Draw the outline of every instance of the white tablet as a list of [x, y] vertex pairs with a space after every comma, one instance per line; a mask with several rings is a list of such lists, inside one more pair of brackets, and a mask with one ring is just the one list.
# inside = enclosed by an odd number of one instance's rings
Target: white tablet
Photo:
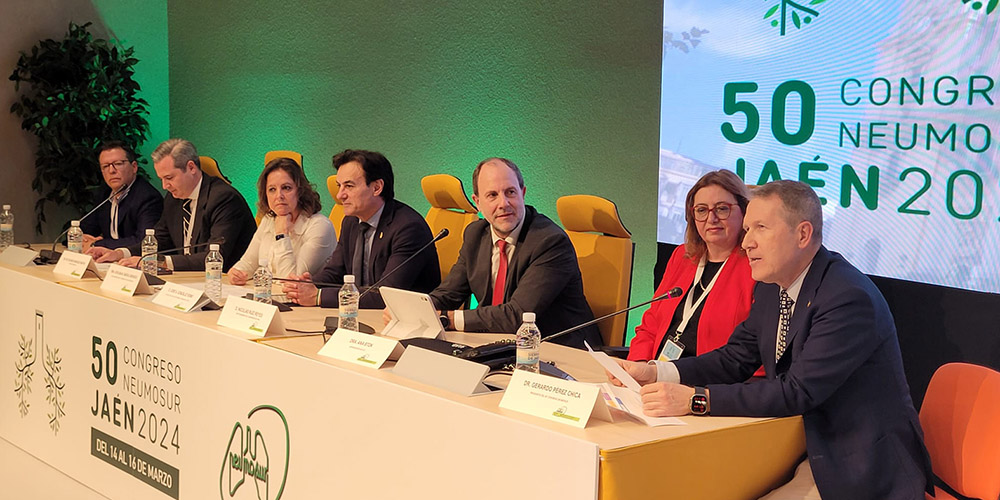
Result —
[[419, 338], [437, 338], [445, 331], [430, 298], [427, 294], [388, 287], [381, 287], [379, 291], [392, 318], [380, 334], [398, 339]]

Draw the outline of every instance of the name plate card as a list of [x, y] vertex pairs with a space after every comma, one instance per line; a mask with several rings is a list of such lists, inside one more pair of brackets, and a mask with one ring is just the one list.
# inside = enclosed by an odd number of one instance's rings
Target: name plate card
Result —
[[201, 290], [169, 282], [165, 282], [158, 294], [153, 299], [153, 303], [162, 306], [183, 312], [189, 312], [208, 303], [209, 299]]
[[375, 369], [379, 369], [390, 357], [399, 357], [405, 349], [397, 340], [338, 328], [327, 343], [317, 352], [320, 355]]
[[0, 262], [17, 267], [22, 267], [30, 265], [38, 254], [36, 251], [12, 245], [0, 253]]
[[91, 271], [98, 277], [103, 279], [103, 275], [98, 269], [90, 255], [71, 252], [67, 250], [62, 253], [58, 262], [53, 270], [54, 274], [66, 276], [75, 279], [82, 279], [84, 275], [87, 271]]
[[259, 338], [268, 335], [281, 335], [286, 333], [276, 306], [243, 298], [238, 296], [229, 296], [217, 323], [218, 325], [237, 330], [247, 334], [254, 338]]
[[499, 405], [502, 408], [532, 415], [583, 429], [591, 416], [606, 421], [612, 421], [610, 412], [600, 395], [600, 389], [596, 386], [533, 373], [521, 370], [515, 370], [512, 378]]
[[126, 267], [116, 264], [111, 264], [100, 287], [102, 291], [110, 293], [122, 294], [128, 296], [132, 296], [137, 293], [142, 294], [152, 294], [153, 292], [151, 288], [146, 281], [144, 273], [140, 270]]

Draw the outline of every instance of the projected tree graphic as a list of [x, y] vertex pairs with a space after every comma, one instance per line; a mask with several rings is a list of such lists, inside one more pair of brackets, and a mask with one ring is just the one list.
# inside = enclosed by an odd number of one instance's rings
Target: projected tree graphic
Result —
[[[988, 0], [985, 4], [985, 13], [988, 14], [992, 13], [997, 7], [1000, 2], [1000, 0]], [[977, 0], [962, 0], [962, 3], [970, 5], [974, 10], [979, 10], [984, 7], [984, 2]]]
[[[780, 35], [784, 36], [786, 33], [787, 22], [790, 16], [792, 23], [796, 29], [800, 29], [805, 25], [810, 24], [813, 20], [819, 16], [819, 12], [811, 8], [791, 0], [780, 0], [780, 2], [769, 9], [764, 15], [764, 19], [768, 19], [780, 12], [779, 18], [771, 20], [770, 24], [774, 27], [780, 27]], [[829, 0], [811, 0], [807, 5], [814, 6], [824, 3]], [[989, 0], [992, 2], [1000, 0]]]

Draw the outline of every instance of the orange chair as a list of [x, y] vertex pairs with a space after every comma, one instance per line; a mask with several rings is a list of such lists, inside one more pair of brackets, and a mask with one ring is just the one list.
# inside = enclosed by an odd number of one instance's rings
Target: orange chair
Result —
[[274, 150], [266, 152], [264, 163], [265, 165], [276, 158], [286, 157], [296, 161], [304, 170], [303, 159], [303, 155], [297, 152], [288, 150]]
[[217, 161], [213, 158], [208, 156], [199, 156], [200, 165], [203, 172], [208, 175], [216, 177], [225, 181], [226, 183], [231, 184], [230, 180], [222, 174]]
[[[919, 415], [935, 475], [956, 492], [967, 497], [992, 500], [1000, 497], [1000, 372], [980, 366], [966, 363], [950, 363], [942, 366], [935, 372], [926, 391]], [[936, 486], [935, 500], [956, 498]]]
[[345, 216], [343, 206], [337, 196], [338, 190], [336, 179], [336, 174], [328, 176], [327, 183], [328, 190], [335, 203], [329, 215], [329, 218], [333, 225], [338, 239], [341, 232], [341, 228], [342, 222]]
[[463, 241], [465, 226], [479, 219], [477, 208], [469, 200], [460, 179], [449, 174], [436, 174], [423, 177], [421, 181], [422, 190], [431, 207], [426, 214], [425, 219], [433, 234], [437, 234], [441, 229], [448, 228], [449, 236], [440, 240], [436, 244], [442, 280], [446, 277], [457, 260]]

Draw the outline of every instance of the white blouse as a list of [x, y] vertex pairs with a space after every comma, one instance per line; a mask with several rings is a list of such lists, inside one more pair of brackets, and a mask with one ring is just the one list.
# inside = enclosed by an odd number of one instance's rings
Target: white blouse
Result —
[[320, 213], [307, 217], [300, 215], [283, 239], [275, 241], [274, 216], [264, 216], [246, 251], [234, 268], [251, 276], [257, 268], [261, 259], [268, 258], [270, 271], [276, 277], [287, 277], [293, 274], [299, 275], [307, 271], [313, 275], [321, 270], [335, 249], [337, 242], [335, 230], [328, 217]]

